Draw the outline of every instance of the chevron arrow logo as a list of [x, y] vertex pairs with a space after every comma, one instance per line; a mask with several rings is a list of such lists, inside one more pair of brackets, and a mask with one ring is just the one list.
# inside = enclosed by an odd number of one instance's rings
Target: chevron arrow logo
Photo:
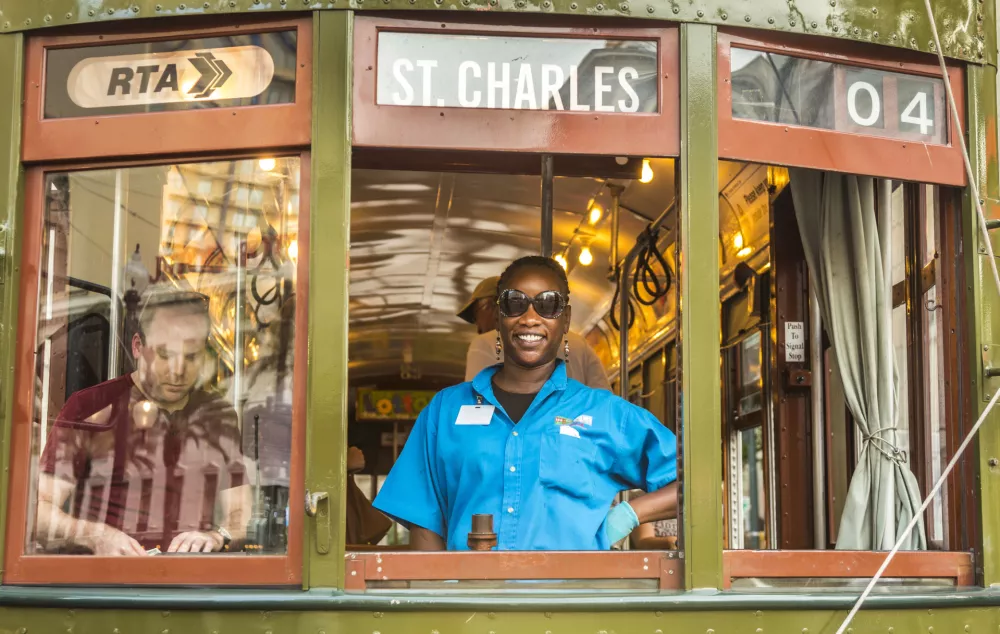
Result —
[[222, 86], [233, 74], [229, 67], [222, 61], [214, 57], [210, 52], [196, 53], [194, 57], [188, 59], [199, 72], [200, 76], [196, 84], [187, 92], [196, 98], [204, 98], [210, 96], [214, 91]]

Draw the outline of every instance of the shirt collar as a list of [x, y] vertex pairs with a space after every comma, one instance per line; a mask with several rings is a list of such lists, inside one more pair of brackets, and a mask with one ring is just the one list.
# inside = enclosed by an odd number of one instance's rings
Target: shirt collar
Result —
[[[475, 392], [493, 405], [498, 405], [493, 392], [492, 377], [502, 367], [502, 363], [487, 367], [479, 372], [472, 381], [472, 387]], [[564, 391], [567, 385], [567, 374], [565, 361], [557, 358], [554, 370], [539, 392], [540, 397], [554, 391]]]

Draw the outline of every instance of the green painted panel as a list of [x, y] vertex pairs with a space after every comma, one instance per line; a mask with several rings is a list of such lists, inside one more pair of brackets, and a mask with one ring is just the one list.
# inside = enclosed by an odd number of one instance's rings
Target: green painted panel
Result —
[[318, 516], [306, 520], [307, 528], [303, 579], [305, 587], [343, 587], [345, 506], [343, 498], [346, 482], [346, 460], [348, 341], [348, 262], [349, 252], [351, 141], [350, 112], [353, 14], [349, 12], [316, 12], [314, 23], [312, 146], [311, 165], [308, 382], [306, 486], [308, 492], [326, 492], [328, 499], [318, 504]]
[[[833, 633], [844, 616], [842, 612], [818, 611], [664, 612], [547, 613], [473, 612], [468, 611], [411, 613], [358, 611], [354, 612], [224, 612], [47, 610], [24, 608], [0, 609], [0, 627], [5, 632], [41, 633], [60, 632], [79, 634], [121, 632], [125, 633], [244, 634], [292, 634], [378, 633], [431, 634], [522, 634], [529, 632], [556, 634], [628, 634], [699, 633], [724, 634], [754, 632], [803, 633]], [[995, 608], [977, 608], [964, 610], [861, 611], [848, 631], [853, 634], [995, 632], [1000, 624], [1000, 612]]]
[[4, 554], [8, 484], [9, 445], [13, 405], [13, 366], [17, 327], [17, 303], [20, 257], [18, 229], [22, 203], [23, 172], [20, 162], [22, 77], [24, 38], [19, 35], [0, 35], [0, 104], [0, 562]]
[[704, 113], [716, 113], [716, 30], [712, 25], [684, 24], [680, 32], [681, 144], [679, 165], [681, 189], [680, 251], [681, 285], [681, 347], [683, 484], [685, 572], [687, 589], [720, 588], [722, 583], [723, 518], [720, 479], [723, 472], [721, 445], [720, 332], [718, 190], [718, 131], [714, 117], [705, 117]]
[[[674, 0], [88, 0], [0, 0], [0, 31], [29, 30], [61, 25], [172, 16], [224, 15], [238, 13], [273, 15], [305, 10], [332, 9], [502, 12], [666, 19], [818, 35], [926, 51], [930, 51], [932, 39], [922, 0], [799, 0], [701, 0], [697, 2]], [[946, 55], [973, 61], [993, 61], [997, 58], [992, 4], [975, 0], [934, 0], [935, 15]]]

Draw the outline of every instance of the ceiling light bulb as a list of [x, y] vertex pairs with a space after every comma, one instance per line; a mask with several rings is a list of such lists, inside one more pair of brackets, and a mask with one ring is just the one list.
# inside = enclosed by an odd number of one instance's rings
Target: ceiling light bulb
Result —
[[568, 263], [564, 255], [558, 253], [554, 258], [557, 263], [565, 270], [569, 269], [568, 268]]
[[653, 178], [654, 174], [650, 164], [649, 159], [643, 159], [640, 180], [639, 178], [640, 183], [649, 183]]
[[296, 262], [298, 255], [298, 249], [297, 240], [292, 240], [289, 245], [287, 250], [289, 258]]
[[593, 256], [588, 246], [584, 246], [581, 250], [579, 257], [579, 262], [585, 266], [589, 266], [593, 261]]
[[263, 158], [259, 160], [259, 167], [264, 171], [272, 171], [276, 166], [276, 160], [273, 158]]
[[754, 250], [748, 246], [741, 249], [736, 253], [739, 258], [744, 258], [750, 255]]
[[603, 210], [601, 206], [597, 204], [595, 204], [591, 207], [588, 220], [590, 225], [595, 225], [599, 222], [603, 215]]
[[744, 238], [742, 232], [738, 232], [734, 235], [733, 242], [734, 248], [738, 250], [742, 249], [744, 245]]

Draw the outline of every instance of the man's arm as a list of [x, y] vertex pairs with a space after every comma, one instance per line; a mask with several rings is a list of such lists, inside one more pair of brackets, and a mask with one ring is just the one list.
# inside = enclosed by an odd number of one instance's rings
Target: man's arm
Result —
[[[585, 382], [587, 386], [596, 389], [600, 389], [611, 391], [611, 386], [608, 380], [606, 371], [604, 367], [596, 353], [583, 337], [579, 337], [578, 342], [581, 349], [578, 353], [582, 355], [581, 358], [583, 363], [585, 374]], [[571, 355], [575, 352], [571, 349]]]
[[94, 555], [107, 556], [138, 555], [146, 555], [145, 551], [136, 540], [122, 532], [105, 524], [75, 518], [62, 511], [74, 488], [74, 484], [43, 472], [39, 476], [35, 537], [45, 550], [53, 550], [61, 546], [78, 546], [90, 549]]

